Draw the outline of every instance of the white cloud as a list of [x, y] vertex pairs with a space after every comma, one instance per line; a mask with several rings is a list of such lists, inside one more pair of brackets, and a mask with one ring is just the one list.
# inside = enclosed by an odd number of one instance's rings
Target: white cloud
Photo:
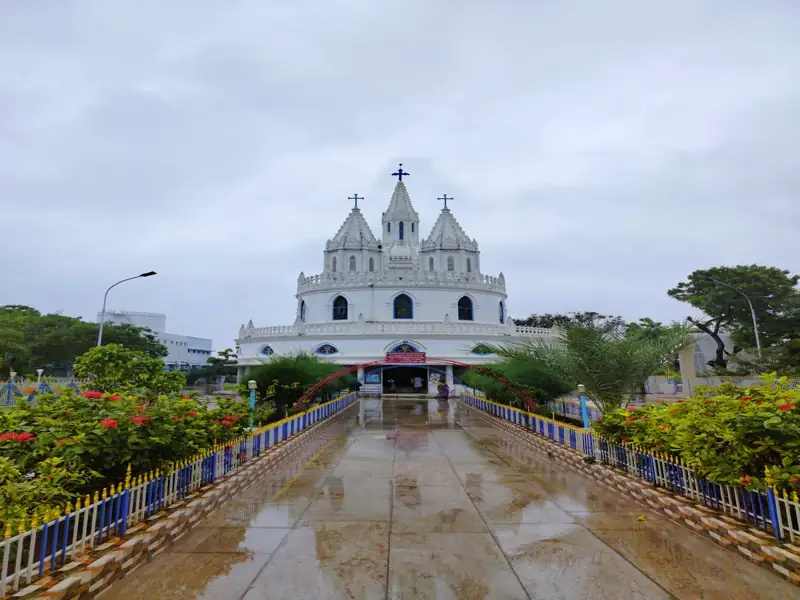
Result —
[[765, 263], [800, 272], [798, 138], [800, 118], [800, 8], [786, 2], [745, 3], [621, 0], [524, 3], [432, 0], [308, 2], [117, 1], [109, 4], [85, 0], [0, 5], [0, 53], [9, 59], [0, 73], [0, 199], [11, 224], [3, 235], [6, 283], [1, 300], [92, 317], [109, 282], [151, 268], [160, 276], [115, 289], [114, 306], [167, 313], [172, 331], [213, 337], [217, 346], [227, 345], [241, 323], [286, 324], [293, 318], [296, 275], [320, 271], [322, 246], [346, 217], [353, 191], [366, 196], [363, 210], [374, 228], [393, 190], [390, 173], [400, 160], [412, 174], [407, 184], [426, 230], [433, 225], [443, 191], [457, 198], [450, 206], [469, 234], [480, 241], [486, 272], [506, 272], [512, 315], [584, 309], [664, 319], [683, 316], [688, 308], [666, 298], [666, 290], [694, 269], [720, 264]]

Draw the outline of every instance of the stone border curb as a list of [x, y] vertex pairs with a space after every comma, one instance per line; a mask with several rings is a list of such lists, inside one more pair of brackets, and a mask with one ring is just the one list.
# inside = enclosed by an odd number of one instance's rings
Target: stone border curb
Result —
[[267, 469], [296, 451], [311, 439], [311, 434], [319, 432], [338, 421], [352, 406], [266, 450], [259, 456], [250, 460], [233, 473], [175, 503], [165, 510], [131, 527], [124, 538], [113, 537], [88, 553], [12, 594], [4, 596], [2, 600], [92, 600], [100, 596], [113, 583], [159, 555], [170, 545], [182, 537], [199, 522], [264, 474]]
[[789, 543], [779, 544], [772, 535], [665, 489], [656, 487], [616, 468], [598, 463], [587, 463], [583, 454], [520, 425], [513, 424], [459, 401], [462, 406], [508, 432], [524, 443], [549, 453], [556, 461], [592, 478], [605, 487], [632, 497], [649, 508], [666, 516], [671, 520], [746, 558], [755, 564], [765, 567], [795, 585], [800, 586], [800, 547]]

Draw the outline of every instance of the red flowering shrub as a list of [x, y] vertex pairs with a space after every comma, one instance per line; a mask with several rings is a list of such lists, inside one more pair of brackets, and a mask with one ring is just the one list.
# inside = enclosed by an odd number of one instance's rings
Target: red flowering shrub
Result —
[[96, 391], [86, 391], [82, 393], [82, 396], [93, 399], [98, 399], [103, 397], [103, 393]]
[[61, 491], [66, 494], [84, 494], [124, 480], [129, 464], [134, 475], [165, 468], [172, 462], [190, 458], [211, 448], [214, 444], [227, 442], [242, 434], [249, 421], [246, 405], [230, 400], [219, 400], [219, 408], [211, 410], [194, 400], [162, 397], [146, 405], [135, 398], [121, 395], [119, 401], [110, 401], [106, 395], [98, 393], [79, 394], [70, 391], [61, 395], [44, 394], [39, 396], [35, 405], [22, 404], [0, 412], [0, 459], [10, 460], [21, 473], [38, 473], [43, 461], [56, 458], [71, 475], [69, 486]]
[[737, 484], [763, 489], [765, 482], [765, 469], [769, 469], [772, 484], [784, 489], [800, 491], [800, 403], [800, 390], [788, 389], [788, 380], [766, 377], [763, 385], [747, 389], [727, 383], [715, 388], [697, 387], [694, 397], [668, 405], [653, 404], [631, 411], [619, 410], [606, 413], [592, 426], [601, 436], [615, 443], [629, 442], [650, 451], [666, 451], [682, 460], [699, 474], [716, 483]]

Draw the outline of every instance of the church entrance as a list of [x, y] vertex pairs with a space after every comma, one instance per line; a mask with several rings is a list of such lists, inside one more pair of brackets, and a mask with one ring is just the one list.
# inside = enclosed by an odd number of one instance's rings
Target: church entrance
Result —
[[389, 366], [383, 368], [383, 393], [417, 393], [422, 395], [427, 394], [428, 384], [428, 369], [424, 366]]

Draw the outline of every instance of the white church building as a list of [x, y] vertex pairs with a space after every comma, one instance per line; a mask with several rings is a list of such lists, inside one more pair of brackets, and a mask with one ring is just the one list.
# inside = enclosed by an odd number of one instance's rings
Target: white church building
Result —
[[489, 363], [495, 358], [483, 351], [482, 343], [505, 344], [527, 337], [552, 338], [551, 330], [516, 326], [508, 316], [506, 281], [502, 272], [496, 276], [482, 273], [479, 244], [462, 229], [446, 202], [427, 238], [422, 235], [419, 216], [412, 203], [403, 178], [408, 175], [401, 167], [395, 174], [397, 182], [376, 236], [358, 207], [359, 197], [354, 195], [355, 205], [335, 235], [324, 245], [322, 273], [308, 276], [301, 272], [297, 282], [297, 307], [293, 324], [257, 327], [251, 321], [240, 329], [237, 337], [239, 378], [245, 377], [248, 368], [268, 361], [273, 356], [307, 352], [341, 365], [383, 364], [358, 369], [357, 374], [366, 391], [420, 391], [432, 393], [441, 378], [454, 390], [453, 362], [471, 365]]

